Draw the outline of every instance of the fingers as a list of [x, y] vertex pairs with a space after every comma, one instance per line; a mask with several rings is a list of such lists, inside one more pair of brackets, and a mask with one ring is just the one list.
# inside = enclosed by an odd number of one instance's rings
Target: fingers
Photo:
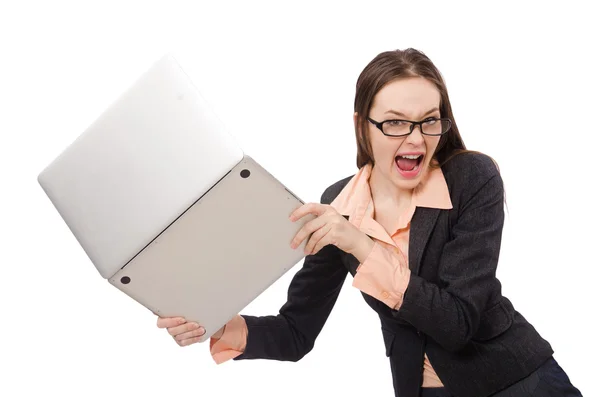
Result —
[[313, 249], [312, 253], [313, 255], [320, 251], [324, 247], [329, 244], [337, 245], [334, 241], [330, 241], [329, 235], [326, 234], [325, 236], [318, 241]]
[[168, 333], [172, 336], [175, 337], [184, 333], [199, 330], [203, 331], [202, 332], [203, 335], [205, 331], [205, 329], [198, 324], [193, 322], [189, 322], [191, 323], [185, 323], [185, 324], [170, 328], [167, 328]]
[[194, 322], [187, 322], [185, 318], [179, 317], [167, 317], [165, 318], [159, 317], [157, 321], [157, 325], [159, 328], [166, 329], [179, 346], [187, 346], [200, 341], [206, 332], [205, 328]]
[[175, 327], [176, 326], [181, 325], [186, 323], [185, 319], [181, 317], [159, 317], [157, 320], [157, 327], [162, 329]]
[[328, 239], [326, 237], [328, 233], [329, 233], [331, 229], [331, 225], [327, 224], [312, 234], [305, 248], [305, 254], [308, 255], [310, 254], [313, 255], [318, 252], [321, 248], [325, 246]]
[[309, 214], [313, 214], [317, 216], [317, 217], [322, 215], [328, 210], [329, 206], [327, 205], [315, 203], [308, 203], [303, 205], [291, 213], [290, 218], [291, 221], [295, 221]]
[[204, 328], [200, 327], [190, 331], [188, 331], [174, 336], [174, 339], [178, 342], [183, 342], [189, 339], [199, 338], [205, 334], [205, 332]]
[[310, 235], [324, 226], [327, 222], [327, 218], [323, 217], [319, 217], [306, 223], [298, 232], [293, 239], [290, 245], [292, 249], [295, 249]]
[[196, 343], [200, 341], [202, 337], [196, 337], [192, 338], [186, 339], [180, 342], [178, 340], [177, 342], [180, 346], [185, 347], [183, 346], [188, 346], [192, 344]]
[[191, 345], [200, 341], [206, 332], [205, 329], [196, 323], [188, 323], [168, 330], [173, 337], [177, 344], [182, 347]]

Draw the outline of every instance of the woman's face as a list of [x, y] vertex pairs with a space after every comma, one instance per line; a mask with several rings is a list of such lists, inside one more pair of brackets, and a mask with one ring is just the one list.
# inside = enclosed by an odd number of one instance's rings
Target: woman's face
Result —
[[[426, 172], [441, 136], [430, 136], [422, 134], [420, 129], [416, 125], [410, 135], [401, 137], [388, 137], [369, 121], [367, 135], [370, 140], [374, 159], [373, 173], [378, 173], [378, 179], [385, 179], [401, 189], [413, 189], [418, 185]], [[392, 81], [383, 87], [375, 96], [369, 117], [375, 121], [380, 122], [393, 119], [420, 121], [430, 117], [441, 118], [439, 109], [440, 95], [436, 87], [429, 81], [421, 77], [399, 79]]]

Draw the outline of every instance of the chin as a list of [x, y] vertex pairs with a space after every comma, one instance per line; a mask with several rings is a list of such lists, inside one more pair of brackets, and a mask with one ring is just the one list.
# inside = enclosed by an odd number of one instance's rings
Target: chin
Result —
[[420, 176], [414, 179], [407, 180], [400, 177], [396, 172], [395, 178], [393, 178], [395, 185], [399, 188], [405, 190], [411, 190], [417, 187], [420, 182], [422, 178]]

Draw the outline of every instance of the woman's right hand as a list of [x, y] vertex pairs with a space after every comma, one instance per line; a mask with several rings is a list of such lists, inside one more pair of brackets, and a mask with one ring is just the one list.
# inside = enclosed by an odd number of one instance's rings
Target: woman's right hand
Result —
[[[197, 323], [193, 322], [187, 322], [183, 317], [158, 317], [157, 322], [158, 328], [167, 329], [169, 335], [171, 335], [178, 345], [184, 347], [199, 342], [201, 338], [206, 332], [204, 328]], [[213, 337], [220, 337], [223, 332], [223, 328], [213, 335]]]

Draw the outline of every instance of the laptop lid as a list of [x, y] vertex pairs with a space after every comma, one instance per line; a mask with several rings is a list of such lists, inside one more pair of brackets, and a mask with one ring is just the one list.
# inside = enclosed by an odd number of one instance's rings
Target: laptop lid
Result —
[[168, 54], [156, 62], [87, 129], [37, 176], [39, 183], [103, 278], [110, 278], [243, 159], [243, 152], [174, 58]]

